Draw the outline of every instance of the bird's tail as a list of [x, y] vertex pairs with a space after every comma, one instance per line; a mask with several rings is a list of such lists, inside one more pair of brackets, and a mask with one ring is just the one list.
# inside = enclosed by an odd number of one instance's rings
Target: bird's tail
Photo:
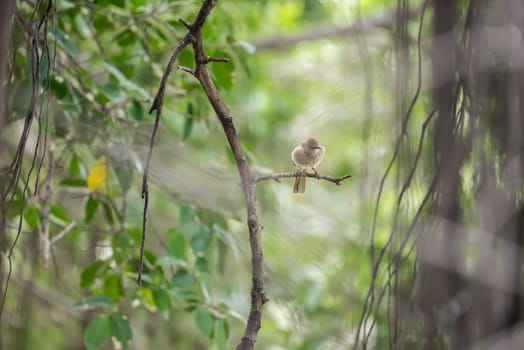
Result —
[[305, 192], [306, 184], [306, 177], [298, 176], [294, 178], [295, 179], [293, 187], [293, 192], [294, 194], [303, 193]]

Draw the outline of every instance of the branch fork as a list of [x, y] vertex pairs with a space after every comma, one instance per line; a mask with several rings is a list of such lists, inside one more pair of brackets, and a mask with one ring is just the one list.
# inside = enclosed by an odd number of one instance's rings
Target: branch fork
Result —
[[263, 226], [258, 215], [257, 201], [255, 194], [255, 185], [260, 181], [285, 177], [305, 176], [330, 181], [338, 184], [350, 175], [340, 178], [334, 178], [326, 175], [289, 173], [275, 174], [264, 176], [255, 176], [250, 168], [234, 124], [230, 111], [224, 103], [207, 69], [207, 62], [228, 62], [230, 59], [210, 57], [205, 54], [202, 36], [202, 28], [208, 16], [219, 0], [204, 0], [193, 24], [182, 18], [178, 21], [187, 28], [188, 32], [174, 48], [162, 78], [160, 85], [149, 112], [156, 111], [155, 121], [151, 137], [150, 144], [144, 168], [142, 187], [142, 195], [144, 203], [141, 250], [140, 251], [140, 260], [137, 283], [141, 284], [148, 201], [149, 195], [147, 182], [150, 162], [156, 134], [161, 116], [165, 91], [167, 80], [181, 51], [191, 43], [194, 54], [194, 68], [180, 66], [176, 68], [194, 76], [202, 87], [220, 122], [235, 160], [240, 178], [246, 209], [247, 226], [251, 251], [252, 282], [250, 311], [242, 338], [236, 348], [238, 350], [250, 350], [254, 348], [261, 325], [262, 307], [269, 300], [265, 297], [264, 286], [266, 278], [264, 266], [261, 236]]

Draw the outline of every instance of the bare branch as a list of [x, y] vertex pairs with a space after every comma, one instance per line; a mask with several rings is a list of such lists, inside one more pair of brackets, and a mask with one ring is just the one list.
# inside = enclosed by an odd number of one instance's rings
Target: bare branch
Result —
[[192, 28], [191, 22], [190, 24], [187, 20], [186, 20], [182, 18], [180, 18], [179, 21], [181, 23], [189, 30], [193, 29]]
[[255, 183], [267, 180], [273, 180], [277, 181], [282, 178], [301, 177], [305, 177], [314, 178], [320, 180], [325, 180], [333, 183], [339, 186], [343, 180], [353, 177], [349, 174], [345, 175], [341, 177], [335, 177], [328, 175], [324, 175], [317, 173], [312, 173], [290, 172], [286, 173], [276, 173], [267, 175], [259, 176], [255, 178]]
[[142, 227], [142, 233], [140, 251], [139, 266], [137, 282], [140, 286], [142, 279], [143, 261], [146, 233], [147, 213], [149, 198], [148, 179], [148, 175], [152, 153], [162, 111], [165, 92], [168, 77], [172, 71], [175, 62], [182, 51], [186, 46], [190, 44], [192, 40], [192, 36], [191, 32], [193, 25], [189, 25], [187, 21], [180, 19], [179, 21], [186, 26], [190, 30], [177, 45], [173, 51], [161, 81], [160, 86], [149, 111], [150, 115], [154, 111], [156, 111], [155, 121], [151, 137], [142, 180], [142, 184], [141, 195], [144, 200], [143, 220]]
[[206, 62], [206, 63], [213, 62], [224, 62], [226, 63], [230, 61], [229, 58], [212, 57], [207, 57]]
[[[270, 50], [283, 50], [292, 48], [299, 43], [329, 39], [334, 38], [341, 38], [364, 34], [376, 28], [391, 29], [395, 22], [395, 11], [391, 11], [382, 17], [376, 18], [363, 22], [342, 26], [318, 28], [314, 28], [308, 31], [292, 36], [284, 36], [271, 38], [259, 41], [254, 44], [257, 51]], [[421, 12], [422, 6], [410, 10], [409, 17], [415, 17]]]
[[253, 349], [257, 338], [258, 332], [261, 327], [262, 307], [267, 300], [264, 293], [265, 273], [264, 268], [261, 237], [262, 225], [258, 216], [255, 193], [255, 178], [248, 165], [246, 156], [241, 144], [228, 108], [224, 104], [207, 70], [206, 64], [212, 61], [224, 62], [226, 60], [210, 58], [205, 54], [202, 37], [202, 28], [208, 16], [219, 0], [204, 0], [195, 21], [191, 24], [184, 20], [179, 20], [189, 31], [175, 49], [171, 57], [161, 82], [159, 90], [150, 111], [157, 110], [157, 113], [144, 173], [142, 187], [142, 197], [144, 198], [143, 229], [139, 270], [138, 283], [142, 282], [141, 277], [143, 258], [143, 250], [145, 238], [146, 218], [149, 194], [147, 180], [147, 173], [154, 143], [154, 139], [160, 117], [167, 78], [180, 51], [191, 42], [195, 59], [195, 67], [192, 73], [197, 79], [204, 90], [221, 123], [237, 165], [247, 210], [247, 222], [252, 258], [252, 278], [253, 284], [251, 292], [251, 306], [244, 334], [237, 349]]
[[42, 248], [43, 263], [45, 268], [49, 267], [48, 266], [49, 256], [51, 247], [49, 234], [50, 228], [50, 215], [51, 203], [53, 192], [53, 185], [54, 161], [54, 156], [55, 144], [54, 139], [51, 139], [49, 146], [48, 153], [48, 167], [45, 190], [44, 200], [44, 204], [42, 212], [42, 219], [41, 238], [43, 243]]
[[192, 75], [194, 75], [194, 70], [188, 67], [182, 66], [178, 65], [180, 66], [177, 66], [177, 70], [178, 69], [182, 71], [186, 72]]
[[75, 227], [77, 223], [75, 222], [77, 221], [73, 221], [67, 225], [63, 230], [56, 235], [50, 240], [50, 244], [51, 246], [55, 244], [61, 239]]

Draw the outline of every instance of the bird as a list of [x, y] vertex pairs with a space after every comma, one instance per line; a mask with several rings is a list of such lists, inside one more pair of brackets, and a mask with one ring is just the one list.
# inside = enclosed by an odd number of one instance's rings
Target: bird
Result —
[[[291, 156], [293, 163], [297, 168], [297, 172], [305, 174], [310, 167], [317, 174], [316, 167], [320, 164], [324, 157], [325, 151], [325, 147], [320, 144], [315, 138], [310, 137], [308, 140], [295, 147], [291, 152]], [[293, 194], [305, 193], [306, 177], [302, 176], [296, 176], [293, 186]]]

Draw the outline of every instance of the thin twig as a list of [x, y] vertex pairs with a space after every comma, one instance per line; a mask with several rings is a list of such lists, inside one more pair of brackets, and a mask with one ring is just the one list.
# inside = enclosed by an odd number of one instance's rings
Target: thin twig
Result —
[[75, 227], [77, 223], [75, 222], [77, 221], [73, 221], [67, 225], [63, 230], [56, 235], [50, 240], [50, 244], [51, 246], [55, 244], [61, 239]]
[[149, 199], [148, 178], [148, 173], [153, 149], [163, 107], [163, 101], [168, 78], [178, 57], [181, 52], [191, 41], [191, 33], [187, 33], [184, 37], [174, 49], [163, 76], [156, 96], [149, 111], [150, 115], [154, 111], [156, 111], [155, 121], [151, 137], [143, 174], [141, 194], [144, 204], [142, 227], [142, 233], [140, 251], [139, 266], [137, 282], [140, 286], [142, 282], [143, 261], [146, 233], [147, 212]]
[[[372, 312], [372, 308], [375, 302], [375, 286], [377, 282], [378, 273], [381, 262], [386, 250], [390, 245], [396, 229], [396, 220], [395, 218], [394, 226], [386, 243], [382, 248], [376, 261], [375, 258], [375, 236], [378, 216], [378, 212], [386, 179], [387, 179], [399, 154], [401, 142], [406, 135], [408, 126], [412, 113], [412, 111], [418, 99], [422, 86], [422, 60], [421, 43], [423, 23], [425, 13], [429, 0], [425, 0], [422, 5], [420, 16], [417, 43], [418, 66], [416, 91], [403, 118], [400, 134], [395, 144], [395, 149], [386, 169], [380, 181], [378, 192], [376, 197], [374, 213], [372, 219], [372, 225], [370, 235], [370, 255], [372, 268], [371, 283], [366, 296], [362, 313], [356, 333], [354, 345], [354, 349], [359, 348], [361, 331], [364, 331], [364, 342], [363, 346], [366, 347], [366, 343], [371, 330], [366, 334], [363, 328]], [[411, 182], [412, 174], [405, 183], [397, 200], [398, 207], [405, 192]], [[397, 207], [397, 216], [399, 208]]]
[[328, 175], [317, 174], [313, 173], [293, 172], [288, 172], [286, 173], [277, 173], [266, 175], [256, 177], [254, 181], [256, 183], [267, 180], [273, 180], [277, 181], [282, 178], [306, 177], [313, 178], [320, 180], [325, 180], [333, 183], [337, 185], [340, 185], [342, 181], [352, 177], [350, 174], [345, 175], [341, 177], [335, 177]]
[[52, 200], [53, 190], [54, 157], [55, 142], [52, 138], [49, 143], [48, 156], [48, 168], [46, 180], [44, 200], [44, 204], [42, 212], [42, 227], [41, 231], [42, 247], [42, 254], [44, 267], [47, 268], [49, 259], [50, 249], [50, 240], [49, 236], [50, 226], [50, 212]]

